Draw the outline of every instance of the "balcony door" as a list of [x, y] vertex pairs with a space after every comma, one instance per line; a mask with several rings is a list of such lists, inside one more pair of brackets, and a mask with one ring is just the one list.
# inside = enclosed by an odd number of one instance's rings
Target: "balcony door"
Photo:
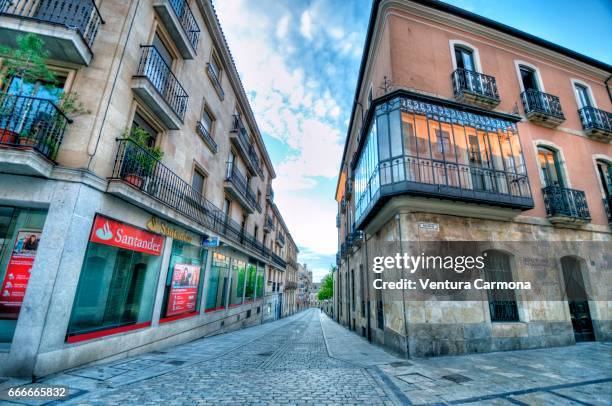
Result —
[[455, 52], [456, 68], [465, 70], [458, 75], [465, 80], [465, 85], [466, 89], [473, 92], [482, 93], [482, 85], [480, 77], [476, 72], [474, 54], [473, 50], [460, 46], [455, 46], [454, 50]]
[[542, 176], [544, 180], [544, 186], [546, 187], [553, 186], [563, 188], [565, 188], [557, 152], [543, 147], [538, 147], [538, 159]]
[[541, 91], [537, 80], [536, 73], [533, 69], [525, 66], [520, 66], [520, 71], [522, 84], [525, 91], [531, 90], [536, 91]]
[[579, 84], [575, 83], [577, 84], [574, 84], [579, 104], [579, 108], [589, 107], [593, 107], [593, 105], [588, 88], [586, 86]]

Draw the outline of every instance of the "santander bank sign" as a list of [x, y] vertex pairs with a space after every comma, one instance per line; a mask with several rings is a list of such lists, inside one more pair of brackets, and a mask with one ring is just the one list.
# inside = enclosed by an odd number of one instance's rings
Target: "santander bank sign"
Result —
[[93, 242], [145, 253], [158, 256], [162, 253], [164, 238], [160, 235], [148, 232], [139, 228], [98, 215], [96, 215], [89, 241]]

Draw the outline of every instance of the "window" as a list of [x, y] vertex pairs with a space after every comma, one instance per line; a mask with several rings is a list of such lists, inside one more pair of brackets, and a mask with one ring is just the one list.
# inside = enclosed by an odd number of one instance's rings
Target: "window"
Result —
[[231, 205], [231, 201], [229, 199], [225, 199], [224, 201], [223, 210], [224, 215], [225, 213], [226, 220], [229, 218], [230, 214]]
[[609, 200], [612, 196], [612, 165], [608, 162], [601, 160], [597, 160], [597, 168], [600, 181], [604, 192], [604, 196]]
[[531, 90], [538, 91], [539, 87], [538, 83], [534, 69], [520, 65], [519, 69], [524, 90]]
[[257, 269], [255, 264], [249, 262], [246, 272], [247, 276], [245, 294], [245, 300], [248, 301], [255, 299], [255, 294], [257, 274]]
[[594, 107], [590, 96], [590, 92], [587, 86], [578, 83], [574, 83], [575, 90], [577, 95], [579, 108], [590, 107]]
[[455, 54], [456, 65], [457, 68], [471, 71], [475, 71], [474, 56], [472, 50], [465, 47], [459, 46], [455, 46], [454, 50]]
[[350, 274], [351, 282], [351, 310], [354, 311], [355, 311], [355, 276], [354, 269], [351, 269], [351, 276]]
[[172, 69], [174, 60], [174, 58], [171, 52], [160, 37], [158, 33], [155, 34], [152, 45], [154, 46], [162, 60], [165, 62], [169, 69]]
[[[124, 331], [126, 327], [131, 328], [145, 327], [150, 324], [161, 263], [161, 256], [164, 240], [162, 236], [148, 232], [139, 228], [98, 215], [95, 218], [80, 275], [67, 333], [67, 342], [75, 342]], [[143, 247], [136, 242], [144, 240], [151, 241], [150, 247]], [[126, 237], [119, 242], [113, 237], [119, 233]]]
[[220, 83], [221, 79], [221, 64], [215, 52], [213, 52], [209, 65], [211, 72], [218, 82]]
[[204, 195], [205, 186], [206, 182], [206, 175], [205, 175], [200, 171], [201, 170], [195, 169], [193, 173], [192, 184], [193, 188], [199, 193], [202, 195]]
[[230, 153], [228, 157], [227, 167], [227, 171], [226, 178], [229, 179], [232, 177], [233, 171], [234, 166], [236, 157], [234, 152], [232, 151], [230, 151]]
[[[35, 260], [40, 242], [44, 236], [42, 232], [47, 214], [46, 210], [23, 209], [9, 206], [0, 206], [0, 275], [2, 283], [0, 305], [0, 348], [8, 349], [9, 344], [3, 345], [12, 341], [30, 276], [30, 272]], [[16, 279], [21, 280], [19, 284], [14, 282]]]
[[261, 205], [261, 202], [262, 194], [260, 190], [258, 190], [257, 193], [257, 201], [258, 205]]
[[451, 146], [450, 141], [450, 136], [449, 132], [445, 131], [437, 130], [434, 132], [436, 133], [437, 141], [438, 153], [442, 155], [444, 155], [444, 153], [449, 154]]
[[179, 240], [173, 240], [169, 269], [167, 276], [165, 288], [162, 312], [162, 318], [167, 318], [197, 312], [201, 298], [204, 272], [206, 262], [207, 250], [199, 246], [192, 245]]
[[384, 310], [383, 305], [382, 290], [380, 289], [375, 289], [376, 299], [376, 306], [377, 312], [376, 316], [377, 322], [377, 328], [383, 330], [384, 330]]
[[538, 159], [542, 177], [544, 180], [544, 185], [545, 187], [549, 186], [564, 187], [564, 182], [561, 174], [560, 165], [557, 152], [544, 147], [538, 147]]
[[[492, 322], [515, 322], [519, 320], [515, 291], [507, 289], [492, 289], [487, 291], [488, 295], [490, 314]], [[512, 272], [510, 266], [510, 255], [496, 251], [487, 251], [487, 255], [485, 261], [484, 275], [487, 282], [513, 282]]]
[[258, 238], [258, 233], [259, 229], [257, 225], [255, 225], [254, 228], [254, 238], [257, 242]]
[[211, 137], [213, 133], [213, 129], [214, 117], [210, 112], [205, 106], [203, 110], [201, 119], [200, 120], [202, 127], [207, 133]]
[[155, 147], [156, 143], [158, 132], [154, 127], [148, 120], [144, 118], [142, 114], [136, 111], [133, 118], [131, 130], [139, 129], [145, 131], [149, 136], [147, 143], [147, 147]]
[[362, 317], [366, 317], [366, 308], [367, 290], [365, 280], [365, 276], [363, 264], [359, 264], [360, 282], [360, 286], [362, 291], [361, 310], [361, 315]]
[[205, 311], [207, 312], [219, 310], [225, 308], [226, 304], [227, 287], [229, 275], [230, 261], [231, 259], [227, 256], [214, 252], [210, 272], [207, 290]]
[[232, 259], [232, 267], [230, 291], [229, 295], [230, 303], [230, 307], [235, 307], [241, 305], [243, 301], [244, 291], [245, 286], [246, 268], [246, 264], [243, 260]]

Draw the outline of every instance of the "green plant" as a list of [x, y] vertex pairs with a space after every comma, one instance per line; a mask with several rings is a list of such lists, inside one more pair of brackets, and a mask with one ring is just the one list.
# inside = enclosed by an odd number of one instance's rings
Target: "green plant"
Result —
[[333, 298], [333, 273], [337, 267], [333, 266], [331, 268], [331, 272], [322, 279], [321, 284], [319, 291], [317, 295], [318, 300], [322, 301]]
[[58, 103], [58, 107], [67, 115], [72, 117], [91, 113], [79, 99], [80, 97], [77, 92], [69, 92], [67, 93], [62, 93], [59, 98]]
[[157, 162], [161, 160], [163, 156], [163, 152], [160, 147], [156, 146], [152, 147], [148, 145], [151, 138], [151, 135], [143, 129], [138, 127], [133, 127], [133, 128], [125, 130], [123, 136], [131, 140], [143, 150], [138, 150], [134, 149], [130, 155], [130, 159], [134, 159], [138, 164], [140, 170], [139, 173], [144, 176], [149, 176], [152, 172]]
[[44, 47], [44, 41], [36, 34], [21, 35], [17, 37], [17, 48], [12, 48], [4, 46], [0, 47], [0, 55], [2, 58], [2, 73], [3, 77], [19, 77], [26, 82], [34, 82], [38, 80], [42, 81], [47, 86], [52, 86], [57, 82], [55, 74], [48, 66], [45, 61], [48, 57], [49, 53]]

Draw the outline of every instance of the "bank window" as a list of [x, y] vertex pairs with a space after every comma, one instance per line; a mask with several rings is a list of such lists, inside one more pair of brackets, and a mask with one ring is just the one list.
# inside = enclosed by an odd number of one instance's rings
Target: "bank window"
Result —
[[[508, 289], [492, 289], [487, 291], [488, 297], [491, 321], [494, 322], [517, 322], [519, 319], [515, 291]], [[495, 251], [487, 251], [487, 255], [485, 261], [484, 275], [487, 282], [512, 282], [513, 280], [510, 264], [510, 256], [504, 253]]]
[[23, 209], [7, 206], [0, 206], [0, 274], [2, 285], [0, 293], [0, 349], [8, 349], [12, 340], [31, 274], [30, 273], [34, 264], [42, 236], [42, 231], [47, 214], [46, 210]]
[[161, 322], [183, 316], [193, 314], [197, 314], [202, 294], [202, 287], [204, 279], [204, 273], [206, 262], [207, 250], [199, 246], [178, 240], [174, 240], [172, 246], [172, 250], [165, 288]]
[[143, 327], [150, 325], [161, 263], [161, 256], [163, 245], [163, 237], [123, 223], [98, 215], [95, 219], [80, 275], [67, 333], [67, 342], [76, 342]]
[[264, 287], [265, 289], [264, 282], [264, 268], [258, 265], [257, 269], [257, 273], [256, 286], [255, 290], [256, 298], [262, 298], [264, 294]]
[[229, 279], [230, 261], [230, 257], [224, 255], [219, 253], [214, 253], [211, 266], [206, 297], [206, 302], [205, 311], [208, 312], [224, 309], [226, 307], [227, 291]]
[[246, 302], [251, 301], [255, 298], [255, 294], [257, 274], [257, 268], [255, 264], [249, 263], [246, 270], [246, 277], [245, 300]]
[[246, 267], [246, 263], [242, 260], [232, 259], [232, 266], [231, 281], [229, 298], [230, 300], [230, 307], [235, 307], [241, 305], [243, 301], [245, 288]]

